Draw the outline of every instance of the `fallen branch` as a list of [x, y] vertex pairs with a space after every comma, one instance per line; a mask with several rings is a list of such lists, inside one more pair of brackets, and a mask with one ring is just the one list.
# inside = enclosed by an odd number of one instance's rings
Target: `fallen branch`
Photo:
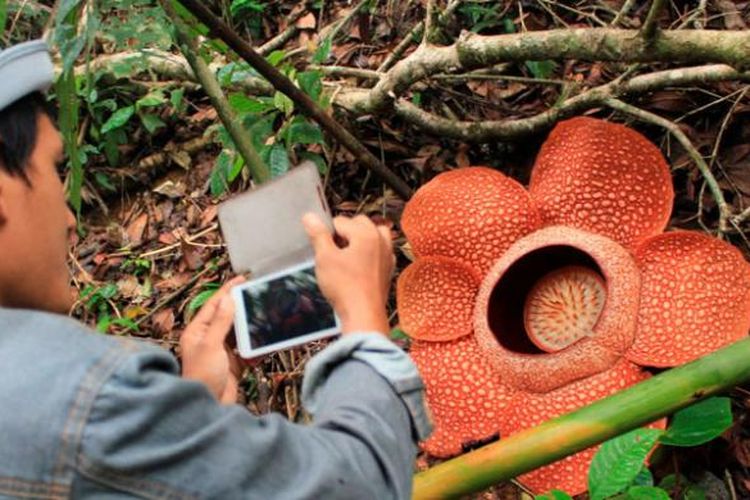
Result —
[[167, 164], [173, 156], [179, 153], [184, 153], [188, 155], [192, 155], [204, 149], [213, 143], [213, 139], [207, 135], [203, 135], [180, 144], [168, 144], [163, 150], [145, 157], [137, 163], [136, 168], [141, 171], [146, 170], [150, 171]]
[[633, 30], [605, 29], [591, 28], [587, 29], [566, 29], [491, 36], [464, 33], [454, 45], [443, 47], [421, 46], [387, 72], [356, 110], [360, 114], [386, 111], [414, 83], [439, 73], [460, 73], [505, 62], [520, 62], [532, 60], [569, 59], [592, 61], [697, 63], [723, 63], [741, 70], [746, 66], [750, 52], [750, 31], [722, 31], [700, 30], [663, 31], [652, 43], [648, 43]]
[[[750, 73], [741, 73], [726, 65], [707, 65], [698, 67], [667, 70], [637, 76], [625, 81], [617, 80], [588, 90], [578, 95], [574, 96], [543, 112], [530, 117], [502, 120], [468, 121], [459, 121], [438, 116], [422, 109], [405, 99], [400, 99], [394, 103], [394, 109], [397, 116], [434, 135], [469, 142], [477, 142], [510, 141], [541, 132], [550, 127], [560, 120], [593, 108], [606, 105], [606, 99], [647, 93], [671, 86], [683, 86], [731, 80], [750, 81]], [[368, 97], [367, 91], [351, 92], [338, 95], [336, 103], [356, 112], [358, 104]]]
[[555, 461], [638, 427], [654, 421], [711, 395], [728, 390], [750, 378], [750, 339], [745, 339], [689, 364], [659, 374], [650, 379], [576, 411], [551, 420], [454, 459], [442, 463], [415, 476], [413, 499], [455, 498], [478, 491]]

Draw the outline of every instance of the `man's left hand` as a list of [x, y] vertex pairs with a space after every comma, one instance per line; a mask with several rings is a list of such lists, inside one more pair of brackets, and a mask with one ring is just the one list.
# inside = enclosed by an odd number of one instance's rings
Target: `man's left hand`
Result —
[[226, 344], [226, 338], [232, 327], [235, 307], [230, 292], [231, 288], [244, 282], [244, 278], [236, 277], [223, 285], [205, 304], [189, 324], [181, 336], [180, 341], [182, 357], [182, 376], [187, 379], [196, 380], [204, 383], [219, 401], [225, 404], [231, 404], [237, 402], [237, 391], [242, 369], [236, 357]]

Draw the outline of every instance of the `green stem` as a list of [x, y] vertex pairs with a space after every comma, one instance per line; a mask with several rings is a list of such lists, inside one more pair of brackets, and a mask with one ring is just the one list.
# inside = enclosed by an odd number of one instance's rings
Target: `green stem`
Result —
[[476, 492], [567, 456], [670, 414], [703, 398], [729, 389], [750, 378], [750, 339], [745, 339], [687, 365], [664, 372], [650, 379], [574, 412], [562, 416], [431, 468], [415, 476], [413, 499], [451, 498]]
[[161, 0], [162, 6], [174, 25], [178, 44], [194, 73], [196, 78], [210, 99], [218, 115], [231, 137], [236, 147], [249, 169], [253, 179], [256, 183], [261, 184], [271, 178], [270, 170], [262, 159], [253, 145], [251, 138], [246, 132], [225, 97], [220, 85], [208, 66], [198, 54], [198, 48], [193, 38], [191, 38], [182, 20], [173, 8], [169, 0]]

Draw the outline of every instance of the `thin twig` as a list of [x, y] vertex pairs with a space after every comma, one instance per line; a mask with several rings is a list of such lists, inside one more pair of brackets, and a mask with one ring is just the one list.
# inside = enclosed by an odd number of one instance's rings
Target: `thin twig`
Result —
[[719, 208], [719, 235], [726, 233], [728, 229], [728, 221], [731, 214], [730, 208], [717, 181], [703, 157], [680, 128], [674, 123], [660, 116], [636, 107], [614, 98], [609, 98], [604, 101], [609, 107], [631, 115], [643, 121], [657, 125], [669, 131], [680, 143], [694, 162], [701, 173]]
[[369, 2], [369, 0], [362, 0], [342, 19], [331, 26], [329, 34], [325, 30], [321, 30], [320, 37], [323, 38], [330, 38], [333, 42], [341, 31], [341, 30], [351, 22]]
[[642, 36], [649, 43], [653, 42], [658, 26], [658, 17], [664, 5], [664, 0], [652, 0], [651, 6], [649, 10], [645, 21], [641, 29]]
[[[338, 123], [306, 94], [277, 69], [270, 64], [249, 45], [206, 8], [200, 0], [181, 0], [181, 3], [201, 21], [217, 36], [229, 46], [243, 59], [254, 68], [272, 84], [276, 89], [289, 97], [297, 106], [300, 110], [320, 124], [322, 128], [343, 144], [361, 163], [379, 175], [402, 199], [409, 199], [411, 195], [411, 190], [405, 182], [382, 163], [357, 139], [346, 129]], [[161, 0], [164, 4], [168, 0]]]
[[424, 30], [423, 37], [421, 43], [423, 45], [428, 45], [432, 40], [435, 22], [435, 13], [436, 9], [435, 2], [437, 0], [427, 0], [425, 17], [424, 22]]
[[622, 20], [630, 11], [634, 5], [636, 0], [626, 0], [622, 7], [613, 20], [612, 19], [611, 25], [613, 28], [618, 26]]
[[[391, 68], [398, 62], [409, 47], [414, 43], [418, 42], [423, 35], [424, 23], [425, 22], [421, 21], [414, 26], [403, 40], [395, 47], [377, 70], [379, 72], [383, 72], [387, 71]], [[441, 24], [445, 23], [448, 19], [461, 4], [461, 0], [451, 0], [439, 18], [438, 23]]]

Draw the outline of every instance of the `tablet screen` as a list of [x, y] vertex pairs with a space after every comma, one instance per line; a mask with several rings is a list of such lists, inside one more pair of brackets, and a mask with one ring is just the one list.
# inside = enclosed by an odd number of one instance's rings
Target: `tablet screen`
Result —
[[244, 287], [241, 293], [250, 345], [250, 349], [255, 350], [269, 347], [292, 340], [336, 328], [337, 324], [333, 310], [318, 287], [313, 267], [308, 267], [285, 274], [276, 275], [269, 280], [250, 283]]

